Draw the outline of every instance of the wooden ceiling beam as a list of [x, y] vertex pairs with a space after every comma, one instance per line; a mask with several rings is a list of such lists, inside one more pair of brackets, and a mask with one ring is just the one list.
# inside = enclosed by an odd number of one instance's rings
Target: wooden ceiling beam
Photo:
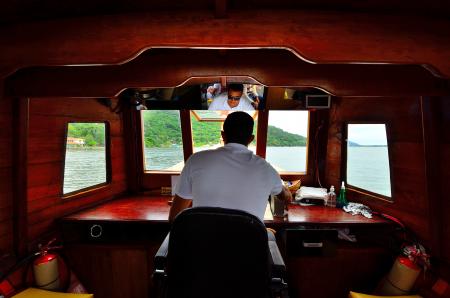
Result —
[[211, 10], [173, 11], [169, 14], [159, 13], [126, 14], [64, 19], [41, 22], [34, 22], [0, 27], [0, 79], [19, 69], [32, 66], [103, 64], [121, 64], [133, 58], [145, 49], [157, 47], [187, 47], [226, 48], [271, 47], [288, 48], [302, 57], [315, 63], [382, 63], [421, 64], [426, 65], [438, 75], [450, 78], [450, 58], [449, 54], [450, 42], [450, 20], [420, 16], [378, 15], [358, 13], [323, 11], [279, 10], [263, 10], [255, 8], [249, 18], [249, 11], [235, 10], [225, 19], [215, 18]]
[[141, 88], [174, 87], [184, 83], [191, 78], [195, 78], [195, 85], [200, 82], [199, 77], [206, 77], [205, 82], [209, 82], [208, 77], [216, 77], [227, 76], [235, 79], [248, 76], [268, 86], [286, 86], [319, 87], [336, 96], [374, 96], [441, 95], [450, 93], [450, 81], [435, 77], [426, 69], [417, 65], [336, 64], [311, 64], [300, 59], [290, 51], [279, 49], [228, 50], [225, 58], [218, 50], [169, 49], [159, 49], [145, 52], [134, 60], [122, 65], [104, 66], [83, 66], [37, 67], [20, 70], [10, 77], [5, 84], [5, 91], [8, 95], [18, 97], [26, 96], [33, 97], [58, 96], [69, 97], [113, 97], [126, 88]]

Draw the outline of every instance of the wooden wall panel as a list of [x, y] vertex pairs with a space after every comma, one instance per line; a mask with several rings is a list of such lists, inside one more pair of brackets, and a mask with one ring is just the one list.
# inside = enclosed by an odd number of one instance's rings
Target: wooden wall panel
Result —
[[355, 247], [339, 245], [335, 256], [316, 256], [286, 257], [285, 261], [288, 268], [288, 283], [291, 297], [338, 298], [348, 297], [348, 291], [369, 292], [374, 290], [378, 282], [389, 267], [390, 263], [389, 254], [383, 249], [378, 247], [364, 246], [359, 245]]
[[13, 243], [12, 239], [13, 235], [12, 206], [12, 127], [12, 108], [11, 99], [7, 98], [0, 98], [0, 255], [6, 252], [10, 252], [13, 247]]
[[351, 191], [348, 192], [348, 197], [352, 200], [361, 202], [370, 206], [375, 210], [387, 213], [397, 217], [401, 220], [421, 238], [426, 244], [430, 245], [429, 206], [426, 190], [425, 168], [422, 129], [419, 98], [390, 98], [338, 98], [333, 102], [333, 106], [330, 112], [330, 123], [326, 169], [326, 185], [339, 185], [342, 178], [341, 167], [341, 155], [342, 135], [345, 122], [375, 122], [387, 124], [389, 137], [389, 146], [391, 158], [392, 192], [394, 203], [363, 196]]
[[152, 291], [151, 274], [153, 267], [153, 258], [162, 240], [148, 242], [144, 245], [99, 245], [91, 244], [85, 245], [81, 244], [69, 245], [66, 248], [66, 253], [69, 258], [71, 267], [75, 272], [83, 284], [94, 294], [96, 298], [112, 298], [127, 297], [131, 298], [156, 297], [150, 294]]
[[442, 193], [441, 204], [441, 217], [442, 221], [441, 225], [442, 229], [441, 242], [441, 255], [450, 268], [450, 191], [449, 187], [450, 175], [450, 133], [449, 129], [450, 125], [450, 97], [445, 98], [441, 98], [439, 105], [441, 113], [441, 131], [442, 135], [440, 137], [440, 155], [439, 159], [441, 168], [440, 174], [441, 195]]
[[[94, 99], [42, 98], [31, 99], [30, 110], [30, 122], [28, 155], [28, 188], [27, 192], [29, 231], [29, 240], [33, 241], [46, 232], [55, 228], [55, 219], [67, 214], [104, 200], [109, 199], [126, 191], [127, 187], [125, 171], [125, 145], [123, 139], [123, 132], [121, 116], [110, 111], [108, 107], [104, 106]], [[64, 152], [64, 145], [67, 123], [74, 121], [108, 121], [110, 126], [112, 178], [111, 184], [83, 195], [72, 198], [62, 199]], [[117, 103], [114, 99], [113, 104]]]

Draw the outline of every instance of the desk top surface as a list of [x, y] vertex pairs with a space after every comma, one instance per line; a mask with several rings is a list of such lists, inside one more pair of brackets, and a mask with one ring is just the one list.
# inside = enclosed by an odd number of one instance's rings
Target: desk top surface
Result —
[[[172, 198], [167, 196], [133, 196], [110, 201], [89, 209], [64, 217], [62, 221], [123, 221], [163, 223], [168, 223], [168, 216], [170, 208], [168, 201]], [[343, 211], [342, 209], [319, 206], [302, 206], [290, 204], [287, 216], [280, 218], [273, 217], [266, 213], [264, 221], [266, 225], [271, 226], [299, 225], [303, 224], [310, 225], [356, 225], [379, 224], [390, 224], [391, 222], [379, 216], [373, 216], [372, 220], [359, 215], [352, 215]]]

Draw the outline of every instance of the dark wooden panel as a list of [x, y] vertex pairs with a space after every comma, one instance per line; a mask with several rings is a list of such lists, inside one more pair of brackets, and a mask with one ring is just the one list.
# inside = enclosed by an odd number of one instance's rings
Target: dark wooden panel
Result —
[[[96, 99], [90, 98], [66, 98], [62, 97], [50, 98], [33, 98], [32, 102], [33, 116], [52, 116], [50, 118], [69, 117], [75, 121], [80, 121], [77, 119], [103, 120], [114, 119], [118, 119], [119, 115], [111, 112], [109, 107], [107, 107], [99, 103]], [[113, 107], [117, 104], [117, 99], [111, 98]]]
[[75, 211], [79, 209], [83, 206], [87, 206], [97, 201], [110, 198], [117, 194], [122, 193], [125, 186], [126, 185], [124, 180], [105, 186], [79, 197], [74, 198], [62, 199], [59, 194], [52, 194], [49, 196], [29, 201], [29, 217], [35, 222], [39, 220], [39, 217], [44, 217], [52, 214], [53, 213], [59, 217], [62, 215], [71, 211]]
[[[12, 119], [11, 111], [6, 109], [8, 108], [9, 110], [9, 107], [5, 107], [5, 103], [0, 103], [0, 138], [3, 139], [11, 139], [12, 137], [12, 131], [11, 127]], [[1, 99], [0, 97], [0, 101], [6, 101], [6, 99]]]
[[[54, 220], [69, 213], [91, 205], [97, 202], [107, 200], [124, 192], [127, 188], [125, 172], [125, 146], [123, 138], [123, 130], [120, 116], [101, 104], [95, 99], [85, 99], [41, 98], [31, 100], [30, 123], [30, 134], [28, 150], [30, 157], [28, 164], [28, 176], [29, 182], [27, 191], [28, 201], [28, 219], [30, 223], [29, 230], [30, 240], [34, 241], [42, 235], [56, 228]], [[70, 198], [62, 198], [63, 169], [64, 161], [64, 144], [67, 125], [68, 121], [109, 121], [111, 136], [111, 150], [112, 180], [110, 184], [94, 190], [80, 194]], [[117, 102], [114, 98], [113, 105]]]
[[[156, 46], [261, 47], [272, 47], [276, 46], [290, 48], [313, 62], [389, 62], [429, 64], [446, 76], [450, 76], [448, 57], [450, 23], [444, 19], [424, 17], [420, 15], [410, 16], [346, 13], [344, 18], [341, 12], [329, 12], [286, 10], [255, 10], [253, 6], [252, 17], [248, 17], [248, 11], [236, 10], [226, 19], [216, 19], [208, 10], [180, 11], [172, 11], [168, 13], [156, 13], [121, 15], [104, 15], [79, 19], [75, 18], [36, 23], [27, 23], [14, 26], [5, 26], [1, 28], [0, 35], [8, 37], [0, 41], [0, 63], [3, 67], [2, 76], [22, 67], [36, 65], [103, 64], [124, 62], [144, 49]], [[133, 36], [125, 41], [123, 36]]]
[[[103, 192], [98, 192], [95, 194], [89, 194], [84, 197], [81, 197], [64, 201], [60, 198], [46, 199], [43, 200], [43, 205], [38, 204], [34, 205], [35, 210], [30, 210], [29, 217], [30, 224], [29, 229], [29, 237], [30, 241], [34, 241], [47, 232], [56, 230], [58, 227], [56, 224], [56, 219], [60, 218], [68, 214], [88, 207], [92, 205], [95, 205], [102, 201], [108, 200], [114, 197], [114, 194], [119, 194], [123, 193], [126, 186], [125, 182], [114, 184], [116, 185], [110, 189], [106, 188]], [[48, 205], [50, 201], [54, 205]]]
[[330, 128], [328, 134], [328, 143], [326, 173], [326, 185], [339, 185], [342, 179], [341, 164], [346, 162], [341, 155], [343, 130], [345, 122], [380, 123], [386, 123], [388, 131], [392, 181], [392, 195], [394, 203], [378, 200], [349, 190], [348, 195], [351, 200], [358, 201], [368, 205], [374, 209], [397, 217], [416, 233], [428, 245], [430, 244], [429, 205], [425, 184], [426, 177], [425, 172], [423, 140], [419, 98], [337, 98], [333, 103], [330, 113]]
[[[2, 227], [3, 234], [6, 234], [7, 231], [5, 230], [7, 226], [8, 227], [12, 228], [13, 210], [13, 206], [11, 204], [10, 206], [6, 206], [1, 208], [0, 211], [0, 218], [2, 218], [2, 225], [4, 225], [4, 227]], [[12, 233], [12, 229], [8, 232]]]
[[[450, 173], [450, 130], [448, 129], [450, 126], [450, 97], [447, 96], [439, 99], [439, 105], [438, 105], [440, 113], [440, 133], [439, 137], [440, 153], [439, 157], [440, 171], [440, 177], [439, 181], [441, 194], [441, 205], [440, 216], [442, 220], [441, 227], [442, 228], [441, 235], [441, 256], [450, 268], [450, 217], [448, 216], [450, 213], [450, 193], [449, 189]], [[447, 268], [447, 275], [450, 279], [450, 269]]]
[[450, 212], [450, 195], [448, 189], [449, 186], [448, 183], [450, 180], [450, 169], [449, 171], [450, 164], [450, 144], [442, 144], [441, 147], [441, 151], [440, 158], [442, 175], [440, 181], [441, 181], [442, 199], [442, 207], [441, 211], [442, 225], [442, 235], [441, 242], [442, 240], [441, 248], [442, 256], [450, 265], [450, 218], [448, 215]]
[[28, 147], [30, 100], [27, 98], [19, 98], [14, 101], [13, 108], [13, 148], [14, 152], [13, 159], [13, 191], [14, 233], [13, 237], [14, 241], [14, 248], [17, 255], [21, 257], [25, 256], [29, 252], [27, 251], [28, 231], [27, 204], [28, 170], [27, 168], [28, 158]]
[[[142, 178], [142, 187], [147, 190], [149, 190], [160, 191], [161, 187], [171, 187], [171, 175], [173, 174], [167, 174], [149, 173], [145, 173]], [[174, 173], [174, 175], [178, 175], [180, 173]]]
[[0, 138], [0, 145], [1, 143], [0, 150], [0, 168], [12, 167], [12, 154], [13, 150], [12, 146], [13, 142], [10, 138]]
[[57, 196], [60, 194], [62, 188], [61, 183], [57, 182], [56, 180], [54, 184], [50, 184], [35, 186], [29, 186], [28, 191], [28, 203], [31, 207], [34, 201], [43, 199], [44, 198], [52, 197]]
[[[424, 174], [424, 165], [418, 162], [414, 162], [410, 163], [411, 159], [415, 159], [418, 160], [422, 158], [424, 154], [423, 145], [418, 142], [394, 142], [390, 148], [390, 153], [392, 158], [391, 163], [393, 166], [397, 166], [406, 169], [414, 171], [419, 171], [423, 177]], [[407, 154], [404, 153], [407, 152]]]
[[13, 250], [13, 243], [12, 232], [11, 232], [6, 235], [2, 236], [0, 236], [0, 250], [4, 252], [9, 252]]
[[[0, 254], [12, 252], [13, 246], [12, 207], [13, 204], [12, 175], [12, 166], [13, 162], [12, 157], [12, 138], [13, 134], [12, 129], [12, 102], [10, 98], [4, 98], [0, 96], [0, 220], [2, 227], [2, 236], [0, 236]], [[0, 92], [1, 90], [1, 84], [0, 82]]]
[[1, 192], [0, 201], [0, 207], [5, 205], [9, 205], [12, 204], [12, 200], [10, 195], [12, 192], [12, 170], [9, 166], [5, 168], [0, 168], [0, 194]]
[[[11, 220], [12, 218], [12, 208], [8, 208], [6, 209], [10, 214], [9, 218], [6, 218], [6, 220], [1, 222], [0, 223], [0, 237], [3, 236], [10, 235], [13, 228], [13, 225]], [[0, 208], [0, 214], [4, 213], [3, 212], [2, 208], [1, 210]]]
[[340, 298], [348, 297], [348, 293], [350, 290], [370, 293], [375, 287], [389, 265], [389, 256], [384, 249], [376, 247], [364, 247], [360, 245], [356, 245], [352, 247], [348, 246], [338, 247], [336, 255], [331, 257], [287, 257], [286, 262], [288, 270], [288, 281], [291, 297]]
[[151, 283], [150, 279], [153, 266], [153, 257], [163, 239], [143, 245], [130, 246], [118, 245], [105, 246], [97, 245], [71, 245], [66, 247], [67, 255], [71, 266], [77, 274], [81, 281], [96, 297], [103, 298], [111, 298], [128, 297], [133, 298], [154, 297], [148, 294], [151, 290]]

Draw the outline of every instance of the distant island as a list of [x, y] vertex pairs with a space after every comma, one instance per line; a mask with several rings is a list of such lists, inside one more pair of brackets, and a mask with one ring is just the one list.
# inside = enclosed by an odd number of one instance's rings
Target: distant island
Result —
[[[166, 147], [182, 145], [181, 133], [179, 128], [178, 111], [168, 111], [153, 111], [150, 113], [143, 113], [144, 121], [144, 140], [146, 147]], [[195, 142], [195, 146], [213, 145], [218, 143], [221, 138], [220, 134], [221, 126], [221, 122], [201, 122], [196, 120], [195, 117], [191, 117], [193, 136]], [[303, 136], [287, 132], [279, 128], [269, 125], [268, 130], [268, 142], [267, 146], [306, 146], [308, 140]], [[254, 131], [256, 134], [256, 124]]]
[[355, 142], [349, 141], [348, 142], [348, 146], [351, 147], [387, 147], [387, 145], [362, 145]]

